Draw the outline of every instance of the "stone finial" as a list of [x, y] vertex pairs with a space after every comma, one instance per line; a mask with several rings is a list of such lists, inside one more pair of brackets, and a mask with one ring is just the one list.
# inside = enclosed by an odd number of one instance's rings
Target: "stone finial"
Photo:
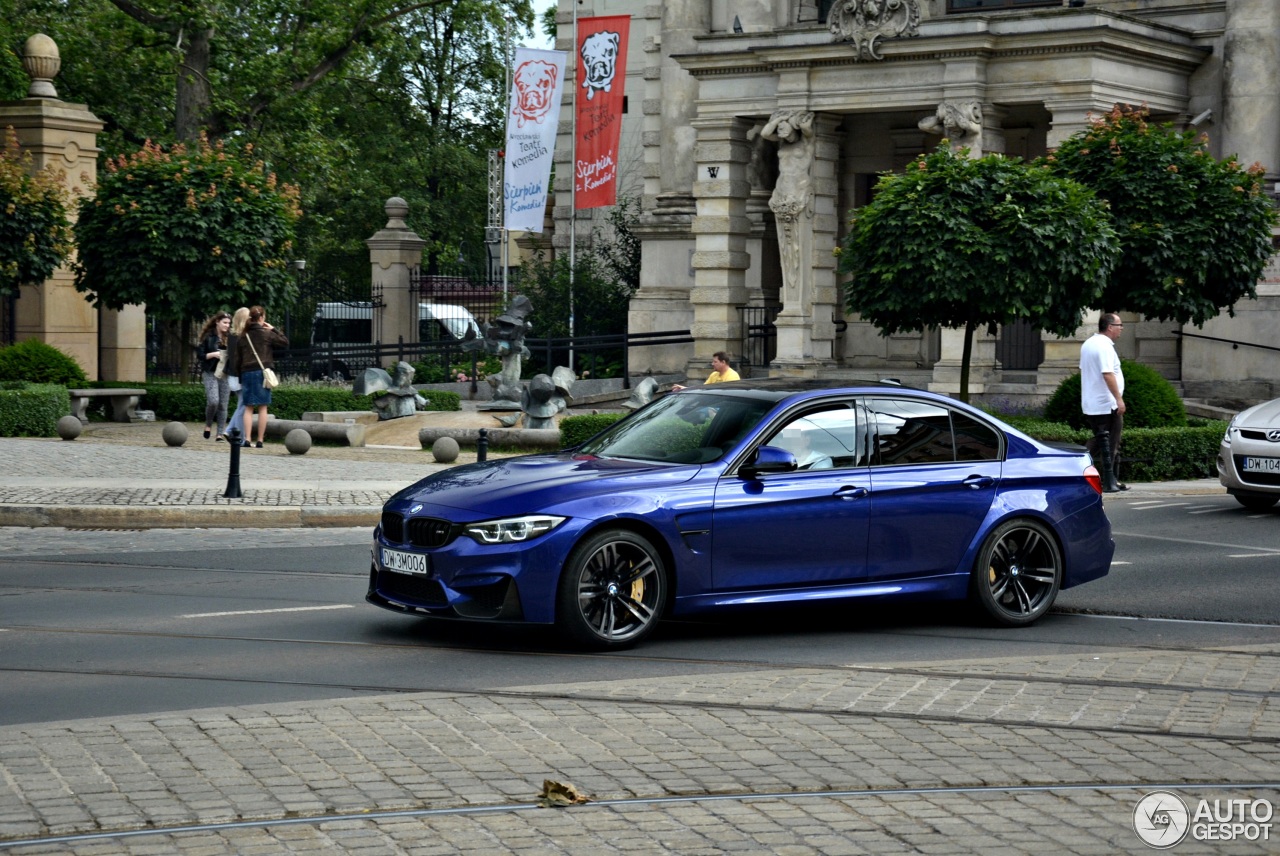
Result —
[[400, 197], [391, 197], [385, 202], [384, 209], [389, 219], [385, 228], [389, 230], [404, 230], [408, 228], [405, 219], [409, 212], [408, 202]]
[[29, 38], [24, 44], [22, 63], [24, 69], [31, 79], [28, 96], [34, 98], [57, 98], [57, 92], [52, 81], [59, 71], [61, 63], [59, 50], [55, 42], [45, 34], [37, 33]]

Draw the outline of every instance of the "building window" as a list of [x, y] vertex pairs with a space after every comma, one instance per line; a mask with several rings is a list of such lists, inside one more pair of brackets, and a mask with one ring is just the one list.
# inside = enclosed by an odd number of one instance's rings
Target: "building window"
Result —
[[947, 13], [959, 13], [1008, 9], [1045, 7], [1059, 7], [1063, 5], [1062, 0], [947, 0]]

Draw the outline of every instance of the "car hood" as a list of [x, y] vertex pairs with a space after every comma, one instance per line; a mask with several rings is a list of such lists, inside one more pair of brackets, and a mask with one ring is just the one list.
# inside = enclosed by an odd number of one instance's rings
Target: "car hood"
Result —
[[676, 466], [640, 461], [565, 454], [515, 457], [456, 467], [436, 473], [398, 493], [389, 504], [412, 501], [474, 512], [482, 516], [539, 511], [564, 503], [596, 496], [675, 486], [686, 482], [699, 472], [701, 466]]
[[1276, 399], [1252, 407], [1242, 412], [1237, 418], [1236, 423], [1237, 427], [1262, 428], [1280, 428], [1280, 399]]

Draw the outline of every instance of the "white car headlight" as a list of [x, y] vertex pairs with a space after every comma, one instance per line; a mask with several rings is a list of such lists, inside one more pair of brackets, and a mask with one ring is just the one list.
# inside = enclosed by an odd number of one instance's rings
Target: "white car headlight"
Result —
[[1223, 441], [1224, 445], [1230, 446], [1233, 434], [1237, 429], [1237, 424], [1238, 414], [1232, 417], [1226, 430]]
[[564, 522], [568, 518], [548, 515], [529, 515], [524, 516], [487, 521], [465, 525], [464, 533], [481, 544], [494, 544], [523, 542], [535, 538], [552, 530]]

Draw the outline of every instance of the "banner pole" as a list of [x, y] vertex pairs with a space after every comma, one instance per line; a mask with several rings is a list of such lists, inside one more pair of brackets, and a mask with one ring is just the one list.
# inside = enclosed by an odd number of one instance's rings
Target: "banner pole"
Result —
[[[505, 146], [509, 144], [511, 115], [510, 100], [511, 96], [512, 36], [512, 18], [509, 14], [505, 20], [504, 35], [504, 64], [505, 68], [504, 93], [505, 97], [504, 150], [503, 155], [505, 164], [506, 155]], [[505, 313], [508, 301], [509, 235], [507, 220], [504, 187], [504, 202], [502, 214], [500, 233], [502, 244], [500, 249], [499, 258], [502, 269], [502, 305], [500, 311]]]
[[574, 360], [573, 341], [575, 333], [575, 318], [574, 295], [576, 256], [576, 180], [577, 106], [579, 95], [577, 79], [580, 59], [578, 52], [578, 21], [577, 2], [573, 2], [572, 34], [573, 76], [573, 100], [571, 128], [570, 193], [569, 295], [569, 310], [568, 325], [570, 342], [569, 353], [569, 368], [574, 371]]

